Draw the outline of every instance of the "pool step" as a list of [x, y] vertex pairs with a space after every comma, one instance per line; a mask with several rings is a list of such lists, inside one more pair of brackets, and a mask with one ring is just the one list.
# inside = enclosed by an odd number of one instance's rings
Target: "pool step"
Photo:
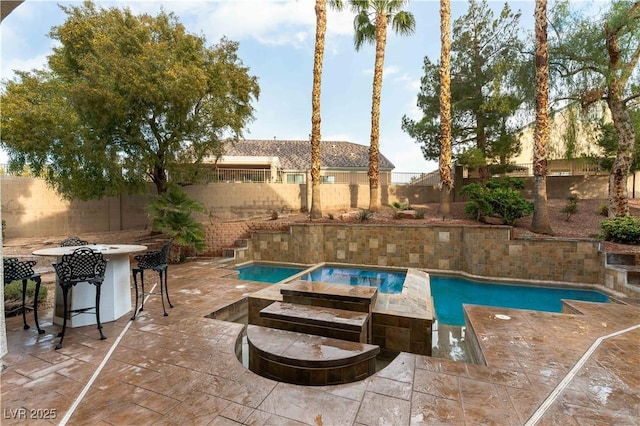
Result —
[[294, 384], [322, 386], [349, 383], [369, 377], [376, 372], [376, 357], [381, 350], [378, 346], [309, 334], [252, 325], [247, 325], [247, 341], [249, 348], [249, 369], [258, 374], [271, 379]]
[[376, 301], [378, 294], [377, 288], [373, 287], [353, 286], [347, 285], [298, 280], [283, 285], [280, 290], [281, 295], [284, 302], [306, 305], [320, 306], [359, 312], [371, 313]]
[[326, 307], [296, 304], [283, 302], [275, 302], [260, 311], [260, 315], [263, 320], [262, 324], [268, 327], [290, 331], [294, 331], [332, 338], [364, 343], [369, 342], [368, 332], [370, 317], [368, 313], [358, 312]]

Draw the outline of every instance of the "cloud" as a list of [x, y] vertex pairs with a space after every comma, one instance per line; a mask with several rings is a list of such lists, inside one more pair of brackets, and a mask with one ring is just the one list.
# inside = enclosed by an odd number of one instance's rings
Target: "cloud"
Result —
[[408, 73], [404, 73], [398, 76], [392, 80], [397, 83], [403, 84], [405, 88], [416, 93], [420, 91], [421, 82], [420, 78], [416, 79], [411, 77]]
[[[393, 65], [388, 65], [384, 67], [383, 72], [383, 78], [387, 78], [392, 75], [399, 73], [401, 69], [399, 66]], [[373, 68], [371, 68], [363, 70], [363, 74], [369, 75], [373, 75]]]

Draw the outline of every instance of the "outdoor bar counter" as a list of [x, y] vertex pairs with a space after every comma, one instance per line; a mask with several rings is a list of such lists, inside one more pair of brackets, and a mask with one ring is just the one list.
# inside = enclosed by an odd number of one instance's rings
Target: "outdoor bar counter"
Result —
[[[105, 278], [101, 288], [100, 316], [103, 323], [116, 320], [131, 311], [131, 275], [130, 254], [145, 251], [148, 247], [141, 245], [104, 244], [82, 246], [91, 248], [102, 253], [104, 258], [108, 260], [105, 274]], [[82, 283], [73, 287], [69, 293], [71, 304], [70, 310], [82, 309], [95, 306], [95, 299], [96, 291], [94, 286]], [[67, 321], [67, 327], [77, 327], [96, 324], [96, 319], [93, 309], [86, 313], [73, 315]], [[64, 254], [70, 254], [80, 246], [70, 246], [68, 247], [57, 247], [35, 250], [32, 255], [54, 257], [59, 260]], [[53, 323], [62, 325], [64, 308], [63, 310], [62, 292], [58, 284], [56, 285], [55, 298], [55, 305]]]

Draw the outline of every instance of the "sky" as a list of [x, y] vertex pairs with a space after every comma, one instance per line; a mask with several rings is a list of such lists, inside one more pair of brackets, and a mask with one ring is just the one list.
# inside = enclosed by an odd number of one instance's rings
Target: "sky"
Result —
[[[100, 7], [127, 7], [136, 14], [145, 13], [156, 14], [162, 9], [174, 13], [190, 33], [205, 36], [208, 44], [215, 44], [224, 36], [239, 43], [239, 57], [258, 80], [261, 92], [258, 101], [254, 103], [255, 118], [243, 132], [246, 139], [308, 140], [311, 132], [311, 93], [315, 35], [314, 0], [221, 0], [123, 1], [93, 1]], [[437, 63], [440, 53], [439, 0], [412, 0], [405, 9], [415, 14], [416, 32], [407, 38], [388, 33], [381, 100], [380, 152], [395, 165], [394, 171], [422, 173], [437, 170], [437, 162], [425, 160], [418, 144], [400, 129], [403, 115], [418, 119], [423, 115], [416, 105], [425, 56]], [[369, 146], [373, 69], [375, 54], [373, 46], [367, 45], [356, 52], [353, 42], [353, 14], [350, 10], [339, 12], [329, 10], [323, 68], [321, 103], [322, 124], [321, 129], [322, 140], [347, 141]], [[13, 70], [44, 69], [55, 42], [47, 36], [51, 27], [63, 24], [67, 16], [57, 5], [82, 5], [79, 1], [26, 0], [0, 24], [0, 79], [13, 79]], [[534, 0], [508, 2], [513, 10], [521, 10], [523, 30], [529, 31], [532, 25]], [[469, 2], [452, 0], [452, 21], [466, 12]], [[496, 17], [505, 1], [489, 1]], [[6, 155], [0, 152], [0, 163], [6, 162]]]

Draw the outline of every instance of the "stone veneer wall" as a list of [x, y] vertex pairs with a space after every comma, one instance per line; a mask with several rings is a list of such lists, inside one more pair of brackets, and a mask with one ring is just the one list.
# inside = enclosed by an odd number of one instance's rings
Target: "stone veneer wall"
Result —
[[327, 224], [293, 224], [288, 232], [256, 231], [252, 233], [247, 256], [248, 260], [306, 263], [318, 263], [322, 262], [407, 267], [460, 272], [486, 277], [567, 282], [586, 284], [604, 284], [605, 268], [598, 240], [579, 240], [511, 239], [511, 228], [503, 226], [465, 226], [427, 225], [421, 226], [389, 225], [354, 225], [346, 226]]

